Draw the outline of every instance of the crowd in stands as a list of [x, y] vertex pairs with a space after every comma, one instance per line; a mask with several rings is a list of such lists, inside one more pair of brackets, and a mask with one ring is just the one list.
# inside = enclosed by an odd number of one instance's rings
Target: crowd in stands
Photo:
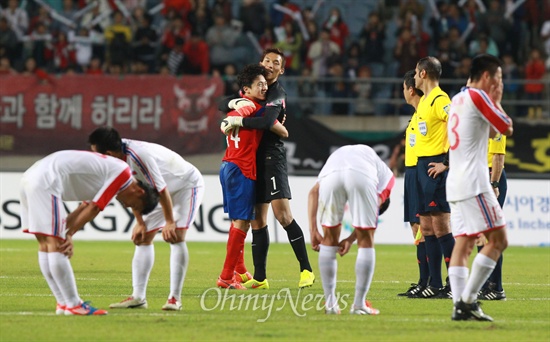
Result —
[[[526, 0], [516, 7], [511, 0], [360, 0], [136, 0], [0, 0], [0, 74], [49, 74], [53, 73], [124, 74], [218, 75], [227, 79], [227, 93], [235, 91], [233, 77], [246, 63], [258, 62], [260, 51], [268, 47], [279, 47], [287, 56], [286, 75], [307, 77], [298, 81], [295, 91], [301, 97], [321, 96], [354, 100], [335, 101], [327, 111], [336, 114], [369, 115], [379, 111], [372, 99], [395, 96], [400, 87], [378, 85], [369, 79], [383, 77], [401, 78], [422, 57], [433, 55], [441, 61], [443, 69], [442, 79], [461, 80], [445, 89], [451, 95], [465, 83], [472, 57], [485, 52], [498, 56], [504, 61], [505, 99], [543, 100], [544, 83], [514, 83], [513, 80], [542, 80], [550, 66], [550, 0]], [[516, 115], [540, 116], [541, 108], [534, 108]], [[301, 109], [307, 114], [316, 110], [307, 101]], [[325, 78], [333, 81], [321, 83], [311, 81]]]

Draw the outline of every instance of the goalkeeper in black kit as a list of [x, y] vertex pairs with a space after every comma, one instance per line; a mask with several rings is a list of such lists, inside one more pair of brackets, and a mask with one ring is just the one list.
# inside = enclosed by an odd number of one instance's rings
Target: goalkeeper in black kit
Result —
[[[266, 68], [266, 78], [268, 85], [267, 99], [265, 105], [265, 115], [261, 117], [226, 117], [222, 122], [220, 128], [227, 135], [235, 127], [242, 127], [265, 130], [257, 152], [257, 172], [255, 218], [252, 222], [252, 250], [254, 266], [254, 274], [251, 279], [246, 273], [236, 275], [238, 281], [239, 276], [245, 287], [252, 289], [269, 288], [266, 272], [266, 263], [269, 244], [269, 236], [267, 222], [267, 215], [270, 202], [277, 221], [281, 224], [287, 233], [289, 241], [300, 265], [300, 275], [299, 288], [312, 286], [315, 279], [308, 257], [302, 230], [292, 215], [289, 202], [291, 195], [288, 178], [286, 154], [286, 150], [280, 137], [269, 130], [277, 121], [284, 123], [286, 116], [286, 92], [278, 81], [278, 77], [284, 73], [285, 58], [283, 52], [275, 48], [270, 48], [263, 52], [260, 64]], [[226, 98], [219, 103], [219, 110], [225, 113], [249, 105], [253, 106], [252, 102], [235, 95], [235, 98]]]

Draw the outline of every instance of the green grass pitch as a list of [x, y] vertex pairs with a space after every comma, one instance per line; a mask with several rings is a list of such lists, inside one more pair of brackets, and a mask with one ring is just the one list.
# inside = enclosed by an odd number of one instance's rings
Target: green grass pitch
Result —
[[[169, 246], [158, 237], [155, 246], [156, 259], [147, 290], [149, 309], [111, 310], [107, 316], [88, 317], [58, 316], [54, 315], [55, 301], [38, 267], [37, 245], [35, 241], [0, 240], [0, 341], [190, 341], [209, 340], [236, 341], [285, 340], [289, 341], [318, 340], [346, 341], [351, 340], [376, 341], [550, 341], [550, 248], [509, 247], [504, 256], [504, 286], [508, 299], [504, 302], [483, 302], [483, 309], [496, 320], [492, 323], [451, 321], [452, 300], [428, 300], [400, 298], [395, 295], [407, 289], [410, 283], [418, 280], [414, 246], [376, 245], [376, 270], [368, 298], [382, 313], [378, 316], [355, 316], [349, 314], [349, 305], [353, 301], [356, 246], [345, 258], [338, 257], [338, 276], [337, 291], [348, 305], [341, 315], [325, 315], [322, 306], [322, 289], [315, 251], [309, 253], [317, 280], [313, 287], [298, 291], [299, 268], [289, 244], [272, 244], [269, 251], [268, 270], [269, 290], [232, 291], [226, 294], [215, 289], [215, 282], [221, 270], [225, 253], [225, 243], [189, 243], [190, 262], [183, 291], [183, 310], [179, 312], [165, 312], [161, 310], [169, 291]], [[97, 307], [107, 309], [109, 304], [123, 299], [131, 293], [131, 262], [134, 248], [131, 242], [98, 242], [78, 241], [77, 235], [72, 263], [80, 295]], [[246, 245], [246, 264], [252, 269], [250, 246]]]

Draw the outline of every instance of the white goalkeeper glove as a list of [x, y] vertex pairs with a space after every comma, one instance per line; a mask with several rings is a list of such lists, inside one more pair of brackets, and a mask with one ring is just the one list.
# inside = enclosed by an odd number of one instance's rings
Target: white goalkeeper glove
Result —
[[253, 108], [255, 108], [255, 104], [251, 101], [245, 98], [237, 98], [232, 100], [231, 100], [228, 105], [229, 108], [235, 110], [241, 109], [242, 107], [249, 106]]
[[223, 119], [220, 125], [220, 129], [225, 135], [229, 135], [231, 131], [234, 127], [242, 127], [242, 122], [243, 118], [239, 116], [227, 116], [227, 117]]

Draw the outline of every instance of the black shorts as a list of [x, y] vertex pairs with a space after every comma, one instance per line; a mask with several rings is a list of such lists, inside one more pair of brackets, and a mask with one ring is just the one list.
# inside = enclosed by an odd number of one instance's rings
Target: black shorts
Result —
[[286, 150], [283, 149], [275, 153], [271, 152], [259, 153], [257, 156], [257, 171], [256, 194], [256, 203], [269, 203], [273, 200], [286, 198], [287, 199], [291, 199], [291, 193], [288, 178], [286, 154]]
[[404, 182], [404, 222], [419, 223], [418, 208], [418, 201], [417, 178], [417, 170], [416, 166], [412, 167], [406, 167], [405, 171]]
[[443, 212], [450, 213], [450, 207], [446, 197], [446, 181], [448, 170], [444, 172], [434, 179], [428, 175], [428, 169], [432, 167], [427, 164], [434, 162], [443, 162], [445, 156], [443, 153], [442, 155], [426, 157], [418, 157], [417, 172], [419, 200], [419, 205], [418, 209], [420, 214], [426, 214], [430, 212]]

